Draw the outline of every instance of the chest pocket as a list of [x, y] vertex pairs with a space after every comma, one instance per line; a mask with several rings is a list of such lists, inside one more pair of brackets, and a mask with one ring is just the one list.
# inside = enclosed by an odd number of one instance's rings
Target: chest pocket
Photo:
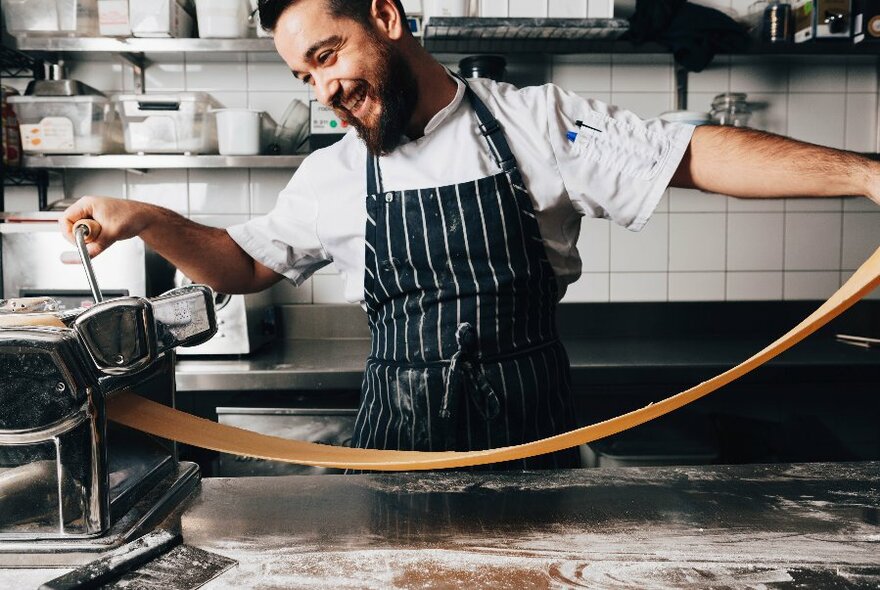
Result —
[[454, 190], [450, 192], [447, 188], [392, 192], [380, 196], [377, 203], [374, 241], [376, 252], [377, 281], [381, 283], [379, 291], [403, 293], [450, 284], [455, 280], [453, 268], [457, 260], [468, 264], [468, 250], [463, 237], [465, 230], [464, 216], [458, 206], [458, 200]]
[[531, 211], [523, 211], [518, 199], [512, 193], [503, 173], [468, 183], [437, 188], [387, 193], [376, 200], [374, 216], [376, 222], [372, 237], [376, 255], [377, 293], [409, 292], [429, 288], [454, 290], [460, 294], [485, 290], [489, 283], [502, 285], [511, 281], [513, 276], [525, 276], [530, 272], [529, 262], [523, 256], [525, 215], [535, 217]]
[[604, 168], [610, 169], [640, 180], [653, 180], [663, 168], [671, 148], [671, 142], [665, 135], [651, 131], [642, 126], [632, 125], [595, 112], [586, 114], [572, 148], [577, 155], [597, 163]]

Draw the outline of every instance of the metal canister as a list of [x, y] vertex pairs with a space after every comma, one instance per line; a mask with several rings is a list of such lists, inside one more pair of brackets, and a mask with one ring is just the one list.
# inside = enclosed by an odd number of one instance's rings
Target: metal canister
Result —
[[764, 10], [762, 26], [763, 34], [763, 40], [772, 43], [792, 42], [791, 11], [791, 5], [779, 2], [774, 2]]

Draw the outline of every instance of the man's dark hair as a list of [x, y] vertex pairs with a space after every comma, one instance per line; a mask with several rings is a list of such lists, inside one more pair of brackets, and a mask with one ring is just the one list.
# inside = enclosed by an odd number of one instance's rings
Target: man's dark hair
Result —
[[[348, 18], [363, 25], [368, 25], [372, 0], [324, 0], [333, 16], [339, 18]], [[259, 0], [258, 8], [261, 26], [268, 31], [274, 31], [280, 17], [285, 10], [297, 2], [297, 0]], [[401, 0], [393, 0], [403, 20], [407, 20]]]

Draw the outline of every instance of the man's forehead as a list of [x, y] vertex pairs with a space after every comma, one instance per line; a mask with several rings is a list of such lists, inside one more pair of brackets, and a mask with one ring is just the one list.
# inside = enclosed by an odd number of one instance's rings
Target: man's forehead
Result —
[[275, 32], [276, 43], [281, 40], [287, 48], [295, 53], [297, 58], [302, 58], [307, 50], [315, 44], [323, 39], [334, 36], [342, 36], [348, 20], [335, 17], [325, 7], [325, 0], [303, 0], [295, 3], [282, 14], [278, 21]]

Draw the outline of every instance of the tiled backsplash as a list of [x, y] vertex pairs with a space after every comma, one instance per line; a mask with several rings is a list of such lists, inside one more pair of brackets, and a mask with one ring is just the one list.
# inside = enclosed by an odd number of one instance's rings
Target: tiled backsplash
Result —
[[[638, 301], [818, 299], [828, 297], [875, 247], [880, 230], [880, 209], [864, 199], [832, 199], [756, 200], [734, 199], [687, 190], [671, 189], [642, 233], [631, 233], [604, 220], [584, 219], [579, 246], [584, 262], [584, 277], [569, 288], [566, 301]], [[705, 72], [690, 75], [689, 108], [707, 111], [713, 96], [726, 91], [743, 91], [757, 107], [752, 126], [820, 144], [862, 152], [878, 152], [878, 59], [870, 57], [746, 58], [720, 57]], [[268, 212], [293, 170], [221, 170], [79, 171], [66, 173], [66, 195], [98, 194], [137, 199], [169, 207], [199, 222], [222, 227]], [[631, 109], [642, 117], [653, 117], [674, 107], [674, 79], [671, 59], [665, 56], [591, 55], [528, 61], [513, 57], [509, 68], [511, 81], [521, 85], [552, 81], [569, 90]], [[185, 55], [170, 63], [166, 56], [146, 70], [148, 91], [206, 90], [227, 106], [246, 106], [267, 110], [277, 121], [292, 98], [310, 99], [308, 89], [295, 80], [277, 56], [265, 54], [217, 55]], [[299, 289], [284, 285], [275, 288], [276, 300], [283, 303], [341, 303], [342, 285], [331, 265]], [[109, 93], [133, 90], [130, 69], [115, 62], [94, 60], [70, 64], [70, 75]], [[37, 207], [33, 189], [6, 189], [7, 210], [31, 210]], [[55, 199], [63, 194], [59, 181], [51, 189]]]

